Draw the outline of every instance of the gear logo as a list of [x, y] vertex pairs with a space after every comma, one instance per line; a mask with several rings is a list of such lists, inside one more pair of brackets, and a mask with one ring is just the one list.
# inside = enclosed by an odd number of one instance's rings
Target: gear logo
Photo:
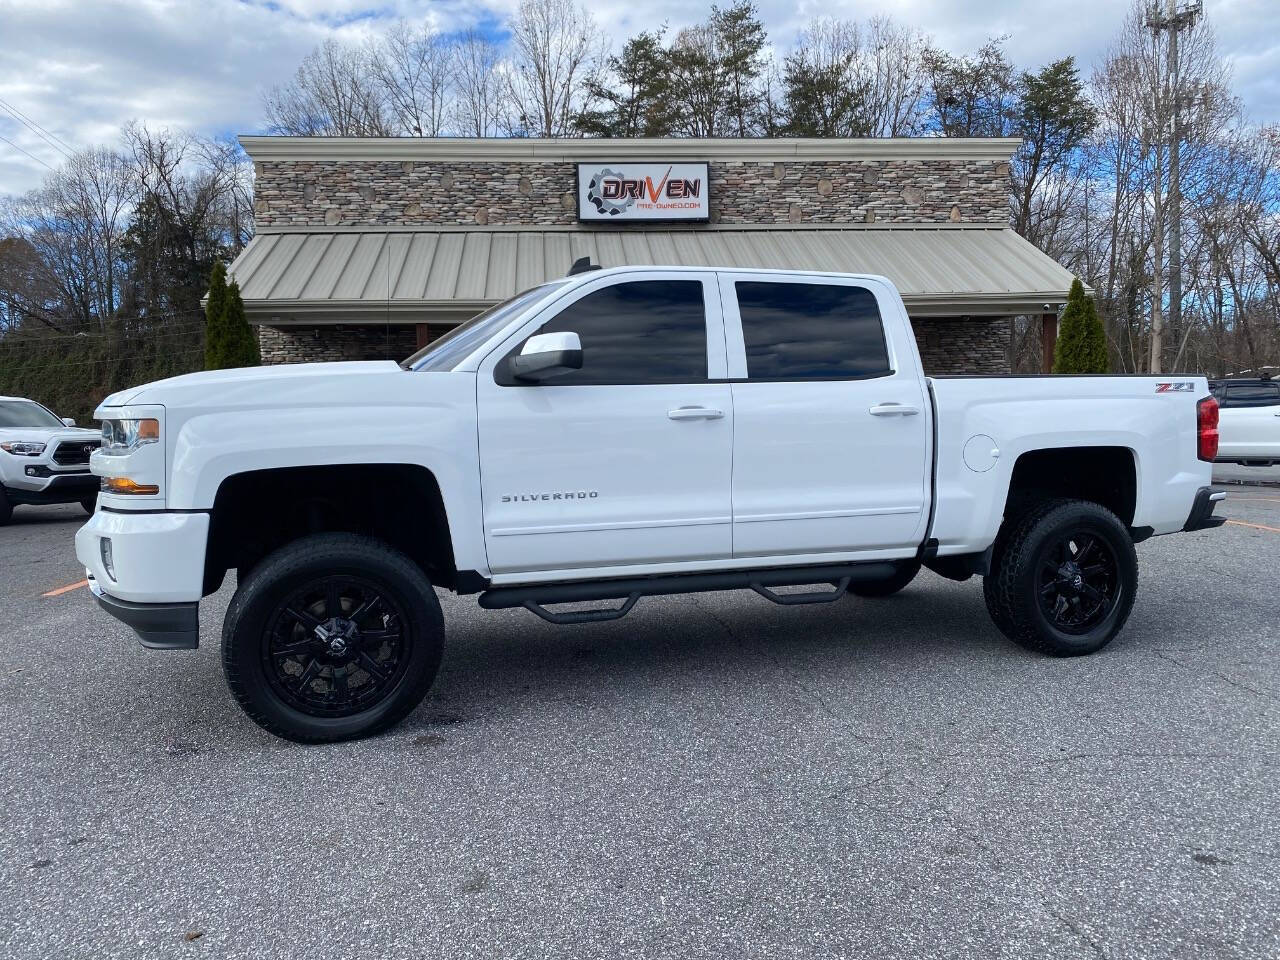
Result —
[[624, 213], [634, 205], [637, 198], [633, 195], [628, 195], [609, 197], [605, 196], [606, 190], [603, 184], [607, 181], [619, 182], [624, 178], [622, 174], [606, 168], [594, 174], [590, 179], [587, 190], [587, 198], [600, 214], [614, 216]]

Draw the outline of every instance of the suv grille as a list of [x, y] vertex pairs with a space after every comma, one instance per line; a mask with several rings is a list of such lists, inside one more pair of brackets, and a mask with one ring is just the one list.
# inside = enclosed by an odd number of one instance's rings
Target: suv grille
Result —
[[55, 463], [63, 466], [88, 464], [91, 455], [100, 445], [100, 440], [89, 440], [79, 441], [63, 440], [53, 452], [52, 458]]

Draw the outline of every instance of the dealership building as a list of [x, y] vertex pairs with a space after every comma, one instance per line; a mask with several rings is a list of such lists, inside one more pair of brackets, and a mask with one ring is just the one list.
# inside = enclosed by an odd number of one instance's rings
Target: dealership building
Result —
[[562, 276], [582, 256], [599, 265], [690, 265], [868, 273], [888, 276], [902, 292], [929, 373], [1007, 373], [1011, 316], [1039, 315], [1050, 342], [1073, 275], [1009, 229], [1010, 161], [1017, 139], [627, 139], [360, 139], [245, 136], [240, 141], [254, 162], [256, 235], [232, 266], [266, 362], [401, 358], [488, 306], [538, 283]]

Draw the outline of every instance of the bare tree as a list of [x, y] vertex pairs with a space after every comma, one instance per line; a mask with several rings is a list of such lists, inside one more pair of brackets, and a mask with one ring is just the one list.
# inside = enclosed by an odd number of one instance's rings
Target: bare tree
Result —
[[[1188, 329], [1164, 330], [1168, 175], [1168, 140], [1175, 92], [1167, 81], [1167, 52], [1160, 37], [1153, 37], [1145, 26], [1146, 5], [1136, 0], [1107, 55], [1093, 76], [1093, 98], [1098, 110], [1099, 130], [1096, 147], [1112, 185], [1107, 271], [1100, 279], [1104, 286], [1104, 312], [1115, 316], [1124, 329], [1115, 342], [1129, 370], [1159, 370], [1182, 353], [1177, 345], [1186, 341]], [[1238, 105], [1229, 94], [1230, 77], [1207, 20], [1182, 36], [1179, 46], [1179, 72], [1184, 80], [1178, 93], [1182, 115], [1181, 181], [1184, 198], [1184, 223], [1196, 221], [1195, 206], [1203, 201], [1213, 165], [1242, 122]], [[1190, 234], [1183, 236], [1184, 250], [1200, 241]], [[1192, 324], [1195, 315], [1183, 313]]]
[[491, 40], [476, 30], [472, 29], [463, 33], [453, 47], [452, 66], [456, 96], [452, 106], [452, 125], [461, 136], [491, 137], [497, 132], [499, 109], [500, 76], [498, 72], [500, 60], [499, 50]]
[[125, 149], [138, 196], [125, 240], [132, 268], [126, 303], [130, 314], [167, 313], [197, 310], [213, 263], [229, 254], [227, 204], [237, 185], [236, 170], [224, 163], [210, 164], [210, 144], [186, 132], [152, 128], [134, 121], [124, 129]]
[[73, 155], [38, 188], [10, 205], [4, 233], [22, 242], [11, 248], [12, 264], [24, 266], [11, 277], [0, 278], [13, 311], [57, 330], [69, 326], [98, 326], [115, 311], [119, 298], [120, 239], [137, 193], [126, 159], [117, 151], [100, 146]]
[[510, 58], [502, 74], [501, 95], [504, 119], [508, 132], [518, 135], [545, 137], [569, 136], [575, 132], [577, 118], [589, 107], [590, 83], [602, 68], [607, 50], [607, 42], [588, 11], [571, 0], [522, 0], [510, 24]]
[[304, 58], [293, 79], [264, 93], [263, 104], [268, 124], [272, 132], [286, 135], [371, 137], [392, 135], [394, 125], [383, 87], [374, 68], [372, 55], [367, 47], [345, 45], [329, 38]]
[[866, 22], [820, 18], [810, 21], [785, 61], [791, 131], [800, 135], [893, 137], [920, 134], [926, 118], [924, 100], [926, 43], [922, 35], [881, 16]]
[[400, 130], [407, 135], [423, 137], [439, 137], [445, 127], [449, 105], [453, 56], [449, 45], [441, 35], [426, 25], [414, 27], [402, 20], [396, 23], [381, 40], [370, 43], [369, 60], [371, 73], [381, 87], [385, 102]]
[[858, 61], [858, 73], [865, 78], [867, 93], [864, 108], [871, 135], [879, 137], [899, 137], [916, 136], [923, 132], [925, 120], [924, 92], [927, 80], [924, 70], [924, 61], [928, 46], [926, 39], [919, 30], [899, 25], [889, 16], [877, 16], [868, 21], [862, 29], [862, 55]]

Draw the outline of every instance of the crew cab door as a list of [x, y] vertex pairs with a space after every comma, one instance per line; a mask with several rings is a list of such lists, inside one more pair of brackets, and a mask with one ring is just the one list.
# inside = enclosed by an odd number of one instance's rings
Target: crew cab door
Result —
[[914, 340], [900, 298], [886, 282], [788, 274], [771, 275], [725, 272], [720, 277], [734, 409], [733, 530], [735, 557], [799, 556], [898, 557], [909, 555], [918, 546], [927, 522], [931, 449], [931, 413]]
[[[608, 569], [727, 558], [731, 555], [730, 479], [733, 421], [730, 387], [725, 381], [725, 347], [715, 275], [702, 272], [640, 271], [602, 276], [556, 299], [479, 365], [477, 392], [484, 531], [490, 570], [495, 575], [579, 569], [606, 576]], [[510, 360], [534, 334], [576, 332], [581, 344], [581, 367], [533, 384], [512, 379]]]

